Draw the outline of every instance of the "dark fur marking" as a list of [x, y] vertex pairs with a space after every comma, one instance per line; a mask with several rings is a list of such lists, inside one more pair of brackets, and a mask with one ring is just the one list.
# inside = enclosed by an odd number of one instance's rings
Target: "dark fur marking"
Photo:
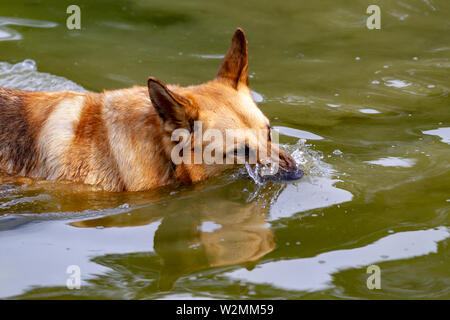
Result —
[[[25, 92], [18, 90], [0, 88], [0, 168], [18, 174], [27, 175], [33, 170], [36, 164], [36, 145], [35, 140], [36, 136], [34, 131], [28, 123], [24, 99]], [[5, 167], [10, 163], [12, 168]]]

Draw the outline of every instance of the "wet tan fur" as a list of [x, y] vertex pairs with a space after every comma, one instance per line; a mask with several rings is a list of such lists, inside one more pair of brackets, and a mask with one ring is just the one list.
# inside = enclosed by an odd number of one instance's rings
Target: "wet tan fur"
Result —
[[[99, 186], [108, 191], [134, 191], [145, 190], [178, 182], [186, 184], [207, 179], [232, 166], [216, 164], [174, 165], [169, 157], [175, 144], [171, 139], [172, 130], [180, 127], [191, 128], [193, 121], [203, 121], [203, 129], [214, 128], [222, 131], [228, 128], [265, 129], [270, 124], [251, 98], [247, 75], [248, 61], [246, 39], [240, 28], [235, 34], [232, 43], [216, 78], [212, 81], [196, 86], [184, 87], [165, 85], [153, 78], [149, 79], [148, 87], [136, 87], [99, 93], [55, 92], [34, 92], [0, 88], [0, 169], [13, 175], [58, 181], [66, 180]], [[292, 166], [292, 159], [280, 150], [281, 166]], [[255, 142], [250, 142], [255, 144], [251, 148], [259, 149]]]

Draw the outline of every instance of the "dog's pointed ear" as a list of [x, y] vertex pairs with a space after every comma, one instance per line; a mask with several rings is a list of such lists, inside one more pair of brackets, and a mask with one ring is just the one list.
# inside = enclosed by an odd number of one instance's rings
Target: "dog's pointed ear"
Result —
[[228, 51], [219, 69], [217, 74], [216, 79], [220, 81], [224, 81], [228, 83], [235, 88], [237, 88], [241, 85], [245, 85], [248, 86], [248, 57], [247, 40], [244, 31], [239, 27], [235, 32], [230, 46]]
[[189, 127], [189, 121], [187, 113], [187, 109], [191, 104], [190, 100], [170, 90], [160, 81], [155, 78], [151, 77], [147, 81], [149, 94], [152, 104], [160, 117], [165, 123], [173, 125], [175, 127]]

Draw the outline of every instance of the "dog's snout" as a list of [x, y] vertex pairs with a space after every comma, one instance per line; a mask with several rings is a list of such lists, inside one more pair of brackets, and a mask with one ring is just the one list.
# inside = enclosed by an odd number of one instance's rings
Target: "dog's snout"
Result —
[[279, 152], [279, 159], [281, 168], [285, 170], [286, 171], [295, 171], [298, 169], [295, 160], [287, 153], [281, 150]]
[[304, 174], [302, 170], [298, 169], [297, 165], [294, 159], [287, 153], [281, 150], [279, 152], [280, 169], [281, 167], [280, 174], [283, 180], [296, 180], [302, 178]]

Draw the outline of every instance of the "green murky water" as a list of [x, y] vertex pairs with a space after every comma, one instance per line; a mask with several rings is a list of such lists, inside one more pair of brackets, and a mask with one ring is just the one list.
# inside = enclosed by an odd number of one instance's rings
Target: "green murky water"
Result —
[[[251, 85], [265, 114], [281, 133], [281, 141], [308, 174], [301, 181], [288, 184], [257, 184], [250, 179], [241, 178], [239, 169], [203, 183], [183, 188], [166, 188], [149, 192], [117, 194], [88, 191], [78, 186], [43, 183], [16, 183], [3, 176], [0, 192], [0, 298], [112, 298], [123, 299], [188, 298], [314, 298], [450, 298], [449, 220], [450, 206], [450, 2], [429, 0], [391, 1], [226, 1], [160, 1], [140, 0], [118, 1], [80, 1], [82, 31], [66, 30], [66, 7], [74, 1], [9, 0], [0, 2], [0, 85], [39, 90], [71, 89], [102, 90], [144, 84], [150, 74], [166, 82], [186, 85], [204, 82], [214, 76], [236, 26], [244, 27], [249, 41]], [[371, 3], [381, 6], [381, 30], [366, 29], [366, 9]], [[374, 263], [381, 268], [381, 290], [368, 290], [366, 267]], [[81, 290], [66, 289], [68, 265], [81, 267]]]

